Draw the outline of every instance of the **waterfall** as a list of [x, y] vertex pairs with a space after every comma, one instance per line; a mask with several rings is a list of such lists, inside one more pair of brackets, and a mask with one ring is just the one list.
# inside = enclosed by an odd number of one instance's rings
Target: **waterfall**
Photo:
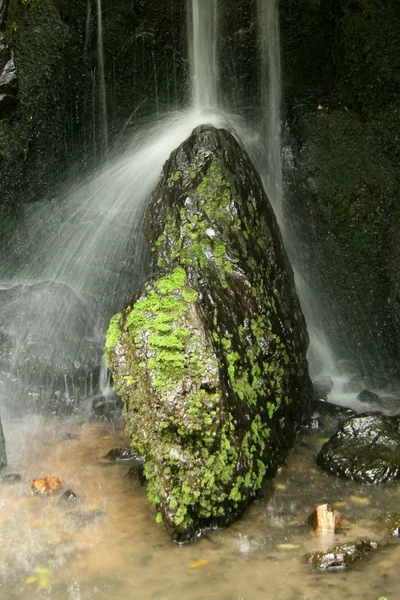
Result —
[[194, 109], [198, 111], [209, 110], [216, 110], [218, 103], [218, 91], [217, 87], [218, 75], [217, 46], [217, 28], [218, 24], [217, 5], [217, 0], [192, 0], [191, 9], [188, 13], [189, 22], [188, 27], [189, 40], [191, 40], [189, 52], [190, 56], [192, 102]]
[[249, 152], [261, 173], [266, 191], [274, 209], [284, 242], [294, 273], [295, 283], [302, 310], [306, 321], [310, 342], [307, 356], [312, 379], [328, 376], [332, 379], [333, 387], [330, 398], [336, 402], [353, 403], [358, 393], [347, 394], [349, 378], [338, 368], [338, 362], [331, 345], [324, 331], [322, 320], [322, 308], [305, 275], [307, 268], [306, 260], [301, 254], [301, 241], [296, 239], [290, 216], [285, 209], [282, 152], [281, 116], [282, 96], [282, 80], [280, 50], [280, 36], [278, 0], [257, 0], [258, 18], [258, 30], [261, 72], [260, 81], [261, 119], [265, 145], [264, 166], [261, 159], [263, 155], [258, 146], [256, 152], [250, 143]]
[[98, 78], [99, 100], [100, 108], [101, 128], [102, 146], [103, 154], [107, 153], [108, 149], [108, 123], [107, 100], [104, 63], [103, 40], [102, 4], [101, 0], [97, 0], [97, 51], [98, 73]]

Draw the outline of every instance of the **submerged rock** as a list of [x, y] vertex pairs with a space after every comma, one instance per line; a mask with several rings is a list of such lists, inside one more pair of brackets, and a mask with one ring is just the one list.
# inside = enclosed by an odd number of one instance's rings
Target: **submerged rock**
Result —
[[17, 97], [18, 91], [18, 81], [15, 64], [5, 40], [1, 32], [0, 33], [0, 118], [2, 118], [9, 108], [14, 107], [18, 101]]
[[145, 219], [146, 235], [158, 261], [158, 274], [123, 312], [113, 317], [107, 336], [106, 353], [116, 389], [124, 399], [127, 425], [134, 449], [144, 456], [149, 499], [157, 506], [165, 526], [175, 540], [184, 541], [193, 538], [202, 528], [229, 524], [257, 494], [265, 475], [272, 476], [294, 442], [296, 429], [309, 415], [312, 392], [305, 355], [308, 343], [304, 321], [294, 289], [293, 274], [284, 250], [275, 217], [262, 187], [261, 181], [249, 159], [230, 133], [202, 125], [172, 155], [164, 167], [163, 176], [152, 197]]
[[354, 543], [346, 543], [332, 548], [326, 551], [318, 551], [314, 553], [310, 553], [305, 555], [307, 561], [312, 564], [318, 569], [323, 570], [343, 569], [351, 566], [354, 562], [363, 558], [372, 552], [379, 549], [379, 545], [377, 542], [365, 540], [360, 540]]
[[380, 515], [378, 520], [380, 524], [384, 527], [385, 531], [391, 536], [396, 537], [400, 536], [400, 513], [399, 512], [395, 513], [389, 513], [384, 515]]
[[5, 440], [2, 426], [1, 419], [0, 420], [0, 469], [6, 466], [7, 464], [6, 453]]
[[133, 452], [130, 448], [114, 448], [107, 453], [104, 458], [115, 461], [128, 461], [133, 460], [139, 462], [143, 462], [143, 457], [138, 454], [137, 452]]
[[380, 404], [380, 397], [376, 394], [366, 389], [364, 389], [358, 394], [357, 399], [359, 401], [368, 404]]
[[64, 485], [64, 481], [58, 477], [51, 476], [47, 477], [36, 479], [31, 482], [31, 488], [34, 493], [42, 495], [51, 495], [52, 493], [60, 491]]
[[77, 503], [81, 501], [81, 499], [73, 490], [69, 489], [63, 493], [63, 494], [59, 500], [59, 503], [66, 504], [68, 504], [72, 502]]
[[360, 483], [376, 484], [396, 480], [400, 475], [400, 416], [387, 416], [380, 413], [366, 413], [348, 419], [336, 433], [323, 446], [317, 457], [317, 463], [323, 468], [334, 474], [346, 477]]

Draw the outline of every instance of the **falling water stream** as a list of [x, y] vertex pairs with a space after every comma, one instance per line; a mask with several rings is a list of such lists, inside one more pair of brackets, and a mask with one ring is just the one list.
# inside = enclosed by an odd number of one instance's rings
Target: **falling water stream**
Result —
[[[245, 145], [262, 176], [286, 239], [291, 228], [284, 213], [281, 153], [281, 99], [278, 10], [275, 0], [258, 0], [262, 112], [257, 130], [245, 124], [240, 114], [219, 114], [218, 63], [218, 29], [217, 0], [190, 0], [188, 14], [192, 91], [192, 102], [189, 111], [169, 114], [140, 130], [116, 158], [109, 158], [95, 174], [67, 189], [57, 198], [27, 207], [13, 238], [24, 242], [17, 250], [6, 239], [0, 248], [0, 324], [6, 323], [7, 354], [0, 357], [0, 399], [9, 463], [0, 482], [0, 599], [5, 600], [131, 600], [360, 600], [374, 600], [383, 595], [394, 600], [400, 585], [400, 546], [392, 545], [370, 561], [368, 570], [319, 575], [303, 560], [303, 553], [358, 537], [379, 537], [375, 520], [380, 511], [396, 511], [400, 497], [398, 484], [372, 489], [324, 475], [315, 466], [315, 456], [323, 441], [317, 435], [303, 438], [273, 483], [265, 486], [263, 498], [251, 507], [240, 521], [224, 531], [212, 532], [194, 545], [174, 546], [162, 526], [156, 524], [154, 511], [138, 481], [127, 476], [129, 463], [112, 463], [102, 457], [113, 447], [128, 446], [121, 422], [98, 422], [87, 419], [91, 396], [110, 393], [109, 378], [99, 355], [108, 319], [140, 286], [146, 275], [146, 252], [141, 241], [141, 222], [146, 202], [171, 151], [183, 141], [197, 125], [206, 122], [229, 127]], [[348, 524], [341, 532], [329, 538], [314, 537], [306, 521], [316, 503], [326, 499], [339, 504]], [[79, 497], [73, 502], [62, 502], [59, 495], [43, 498], [30, 494], [30, 480], [44, 475], [60, 476]], [[33, 408], [50, 387], [50, 400], [61, 394], [61, 402], [76, 401], [69, 418], [37, 417]], [[319, 336], [311, 336], [314, 356], [327, 356], [317, 368], [320, 373], [331, 359], [331, 371], [336, 363]], [[300, 276], [296, 277], [299, 292], [303, 287]]]

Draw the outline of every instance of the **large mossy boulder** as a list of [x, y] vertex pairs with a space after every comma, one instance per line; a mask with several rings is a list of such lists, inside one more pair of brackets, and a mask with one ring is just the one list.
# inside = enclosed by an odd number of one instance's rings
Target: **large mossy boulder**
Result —
[[317, 458], [317, 463], [323, 468], [333, 474], [343, 476], [359, 483], [372, 484], [394, 481], [400, 477], [400, 416], [389, 416], [378, 413], [369, 412], [348, 419], [341, 427], [322, 447]]
[[164, 167], [162, 178], [151, 199], [145, 219], [145, 230], [158, 262], [157, 275], [123, 312], [113, 317], [107, 336], [106, 351], [116, 389], [125, 401], [127, 430], [132, 437], [132, 446], [144, 456], [149, 498], [158, 506], [162, 520], [174, 539], [183, 541], [193, 538], [202, 528], [227, 524], [240, 513], [257, 493], [266, 475], [272, 476], [292, 445], [297, 427], [309, 413], [312, 394], [305, 355], [308, 343], [305, 325], [294, 288], [293, 275], [284, 250], [275, 218], [259, 177], [249, 159], [229, 132], [202, 125], [172, 154]]

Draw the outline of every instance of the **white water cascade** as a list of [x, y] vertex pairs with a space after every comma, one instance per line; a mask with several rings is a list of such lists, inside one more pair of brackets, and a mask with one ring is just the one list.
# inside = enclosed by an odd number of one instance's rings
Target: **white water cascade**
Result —
[[190, 57], [191, 73], [192, 104], [195, 110], [200, 111], [208, 110], [216, 111], [218, 107], [218, 91], [217, 87], [218, 75], [217, 44], [217, 29], [218, 25], [217, 2], [213, 0], [192, 0], [191, 9], [188, 13], [189, 22], [188, 27], [189, 38], [191, 42], [189, 50]]
[[[191, 107], [189, 111], [169, 114], [137, 132], [126, 149], [113, 159], [109, 159], [91, 178], [73, 186], [58, 198], [26, 206], [20, 227], [12, 235], [22, 242], [16, 257], [7, 260], [5, 245], [0, 246], [0, 296], [0, 321], [11, 323], [6, 331], [8, 348], [0, 389], [0, 403], [10, 396], [20, 395], [20, 405], [25, 406], [27, 394], [42, 395], [46, 386], [58, 388], [49, 379], [57, 371], [67, 401], [85, 389], [95, 393], [93, 381], [95, 369], [99, 370], [100, 360], [99, 354], [109, 319], [138, 288], [145, 275], [145, 253], [141, 239], [141, 221], [145, 205], [160, 175], [162, 166], [169, 155], [200, 124], [209, 123], [230, 128], [245, 146], [262, 176], [268, 194], [275, 208], [287, 249], [296, 272], [302, 273], [295, 246], [289, 235], [290, 228], [283, 210], [281, 135], [281, 86], [278, 9], [276, 0], [258, 0], [259, 22], [258, 44], [261, 70], [261, 128], [245, 126], [241, 118], [228, 113], [218, 116], [219, 107], [224, 105], [224, 98], [218, 99], [218, 20], [224, 17], [217, 14], [217, 0], [188, 0], [188, 30], [191, 73]], [[332, 375], [335, 363], [320, 330], [309, 291], [299, 274], [296, 281], [311, 337], [310, 361], [314, 376], [328, 370]], [[103, 107], [104, 141], [107, 142], [107, 114], [102, 41], [101, 0], [97, 0], [98, 18], [99, 63], [103, 69], [104, 98]], [[35, 372], [33, 393], [25, 386], [16, 394], [19, 383], [27, 381]], [[100, 385], [107, 390], [107, 378], [103, 365]], [[83, 382], [80, 368], [83, 364], [85, 373]], [[79, 377], [74, 381], [74, 372], [79, 370]]]

